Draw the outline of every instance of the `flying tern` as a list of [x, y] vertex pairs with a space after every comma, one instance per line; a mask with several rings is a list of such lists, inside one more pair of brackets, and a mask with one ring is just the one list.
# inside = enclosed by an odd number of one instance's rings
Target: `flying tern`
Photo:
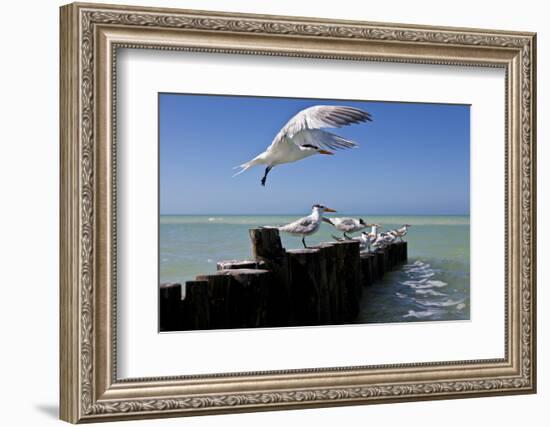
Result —
[[371, 115], [367, 112], [357, 108], [348, 106], [337, 106], [317, 105], [302, 110], [292, 117], [277, 134], [270, 145], [265, 151], [249, 161], [236, 167], [242, 169], [233, 176], [236, 176], [255, 165], [267, 165], [260, 185], [265, 186], [267, 176], [273, 167], [281, 164], [295, 162], [316, 154], [334, 155], [333, 150], [358, 147], [356, 143], [321, 129], [326, 128], [338, 128], [348, 125], [363, 122], [372, 121]]

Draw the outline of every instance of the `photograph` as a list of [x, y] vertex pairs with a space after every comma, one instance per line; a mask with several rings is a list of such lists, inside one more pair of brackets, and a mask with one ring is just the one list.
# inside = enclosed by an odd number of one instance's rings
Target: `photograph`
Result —
[[159, 332], [217, 329], [440, 321], [468, 321], [470, 317], [470, 105], [365, 100], [319, 99], [178, 93], [158, 93], [159, 195]]
[[[393, 404], [376, 419], [388, 423], [389, 415], [412, 408], [425, 414], [424, 401], [436, 401], [444, 419], [454, 411], [448, 398], [464, 406], [470, 398], [493, 396], [526, 402], [537, 392], [540, 324], [537, 250], [537, 187], [537, 150], [537, 69], [545, 59], [536, 54], [542, 39], [535, 31], [542, 18], [522, 20], [516, 9], [501, 8], [495, 21], [496, 4], [458, 9], [452, 16], [432, 6], [393, 7], [382, 13], [372, 6], [319, 4], [300, 9], [294, 0], [285, 7], [218, 5], [137, 5], [74, 3], [61, 6], [58, 14], [32, 13], [60, 29], [50, 49], [30, 49], [59, 70], [59, 84], [42, 84], [59, 101], [59, 124], [49, 116], [56, 108], [44, 108], [45, 125], [15, 126], [13, 140], [19, 142], [22, 130], [58, 131], [59, 201], [56, 226], [39, 228], [58, 234], [58, 262], [46, 262], [59, 273], [59, 292], [46, 292], [59, 300], [45, 305], [46, 298], [34, 298], [42, 309], [58, 308], [58, 317], [36, 312], [55, 324], [60, 353], [46, 358], [34, 376], [53, 373], [60, 420], [72, 423], [149, 420], [228, 414], [278, 420], [286, 412], [312, 414], [319, 408], [370, 405], [368, 417]], [[37, 214], [35, 193], [53, 200], [48, 191], [22, 191], [30, 207], [14, 203], [16, 215]], [[525, 420], [524, 410], [513, 404], [505, 420]], [[23, 169], [32, 188], [42, 184], [33, 167]], [[24, 320], [19, 303], [7, 318]], [[529, 408], [536, 420], [540, 402]], [[22, 244], [20, 228], [11, 226]], [[40, 31], [47, 38], [56, 31]]]

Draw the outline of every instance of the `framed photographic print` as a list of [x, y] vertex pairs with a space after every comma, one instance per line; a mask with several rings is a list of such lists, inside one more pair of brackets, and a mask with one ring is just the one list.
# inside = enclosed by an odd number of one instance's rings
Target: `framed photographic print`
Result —
[[535, 34], [528, 33], [88, 4], [73, 4], [61, 7], [61, 418], [72, 423], [84, 422], [527, 393], [536, 391], [536, 333]]

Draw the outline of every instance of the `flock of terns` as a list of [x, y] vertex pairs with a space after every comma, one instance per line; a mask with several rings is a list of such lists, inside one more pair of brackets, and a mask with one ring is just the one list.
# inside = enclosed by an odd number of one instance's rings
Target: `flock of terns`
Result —
[[[359, 240], [361, 252], [368, 252], [383, 248], [388, 245], [397, 241], [403, 241], [403, 237], [407, 234], [410, 224], [404, 224], [402, 227], [384, 232], [379, 232], [381, 225], [367, 223], [362, 219], [358, 219], [346, 217], [324, 217], [324, 212], [336, 212], [335, 210], [319, 204], [312, 206], [312, 214], [285, 225], [277, 227], [264, 227], [267, 228], [274, 228], [286, 233], [297, 236], [301, 236], [304, 248], [308, 248], [305, 241], [305, 237], [316, 233], [319, 229], [322, 222], [326, 222], [343, 233], [344, 238], [333, 236], [334, 239], [339, 241], [348, 240]], [[362, 231], [361, 235], [357, 237], [350, 237], [347, 233], [354, 233]], [[372, 227], [370, 232], [364, 231], [367, 227]]]
[[[237, 167], [241, 169], [234, 176], [239, 175], [253, 166], [266, 165], [260, 185], [265, 186], [268, 174], [274, 167], [282, 164], [295, 162], [317, 154], [334, 155], [334, 151], [339, 149], [356, 148], [357, 143], [321, 129], [324, 128], [340, 128], [348, 125], [372, 121], [370, 113], [354, 107], [317, 105], [303, 109], [291, 118], [280, 130], [274, 138], [270, 146], [264, 152]], [[318, 203], [312, 207], [312, 213], [291, 223], [278, 227], [266, 227], [276, 228], [280, 231], [302, 237], [303, 246], [307, 248], [305, 237], [316, 233], [319, 229], [322, 222], [327, 222], [343, 233], [343, 238], [332, 236], [337, 240], [352, 239], [360, 241], [361, 250], [369, 252], [373, 249], [377, 249], [392, 243], [398, 239], [402, 240], [407, 233], [409, 224], [405, 224], [401, 228], [379, 233], [380, 224], [367, 224], [361, 219], [343, 217], [337, 218], [322, 217], [325, 212], [337, 212]], [[371, 232], [363, 231], [359, 237], [352, 238], [347, 234], [361, 231], [371, 226]]]

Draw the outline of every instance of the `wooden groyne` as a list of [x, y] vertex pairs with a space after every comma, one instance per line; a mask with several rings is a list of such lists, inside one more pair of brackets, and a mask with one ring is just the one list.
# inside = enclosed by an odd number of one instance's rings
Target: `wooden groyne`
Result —
[[327, 242], [313, 248], [286, 250], [283, 246], [277, 229], [259, 228], [249, 230], [252, 247], [252, 260], [231, 260], [217, 262], [217, 272], [198, 276], [195, 280], [186, 282], [184, 289], [180, 284], [162, 284], [160, 288], [160, 331], [167, 331], [317, 325], [353, 323], [359, 313], [363, 287], [371, 285], [382, 278], [384, 274], [407, 260], [407, 242], [394, 243], [369, 254], [361, 254], [358, 241]]

